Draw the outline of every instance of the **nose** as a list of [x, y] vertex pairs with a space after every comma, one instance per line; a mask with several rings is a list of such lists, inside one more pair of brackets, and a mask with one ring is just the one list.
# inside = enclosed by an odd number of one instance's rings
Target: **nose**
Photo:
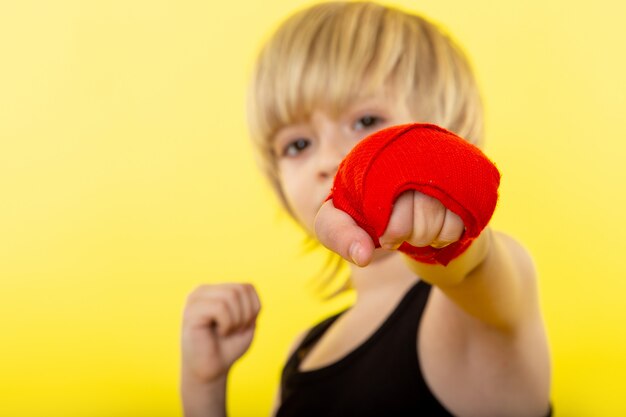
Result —
[[327, 130], [319, 136], [318, 169], [318, 177], [322, 180], [333, 179], [342, 160], [348, 152], [344, 145], [346, 141], [343, 137], [339, 129], [334, 129], [330, 130]]

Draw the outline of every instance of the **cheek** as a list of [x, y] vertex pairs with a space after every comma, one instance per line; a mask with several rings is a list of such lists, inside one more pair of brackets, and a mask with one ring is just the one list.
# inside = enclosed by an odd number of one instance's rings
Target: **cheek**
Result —
[[306, 184], [299, 182], [296, 175], [286, 172], [281, 180], [281, 185], [284, 196], [289, 207], [299, 223], [308, 230], [312, 227], [316, 211], [312, 210], [313, 204], [313, 196]]

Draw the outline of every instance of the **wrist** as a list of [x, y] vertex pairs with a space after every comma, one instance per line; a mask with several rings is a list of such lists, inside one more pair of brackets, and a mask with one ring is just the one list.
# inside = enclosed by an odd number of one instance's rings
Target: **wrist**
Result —
[[181, 375], [180, 383], [182, 387], [193, 387], [196, 389], [205, 391], [211, 393], [225, 392], [225, 388], [227, 383], [227, 374], [218, 377], [210, 380], [205, 380], [197, 377], [191, 373], [183, 372]]
[[183, 416], [189, 417], [226, 416], [226, 393], [227, 377], [223, 376], [218, 379], [204, 382], [192, 377], [183, 375], [181, 379], [180, 387], [180, 391], [183, 409]]
[[405, 254], [405, 258], [410, 268], [425, 281], [433, 285], [441, 287], [449, 287], [459, 285], [478, 268], [486, 259], [492, 243], [492, 233], [489, 228], [485, 228], [477, 238], [472, 240], [471, 244], [457, 257], [453, 259], [446, 265], [431, 263], [425, 263], [416, 259], [412, 255]]

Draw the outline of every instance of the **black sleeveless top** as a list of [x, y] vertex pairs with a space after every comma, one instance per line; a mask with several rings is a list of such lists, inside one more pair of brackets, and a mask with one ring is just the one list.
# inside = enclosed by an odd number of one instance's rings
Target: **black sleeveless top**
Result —
[[[423, 312], [432, 286], [419, 280], [404, 296], [393, 311], [376, 331], [362, 344], [335, 363], [310, 371], [299, 372], [300, 364], [308, 352], [334, 322], [345, 310], [324, 320], [312, 328], [288, 360], [283, 369], [281, 381], [281, 405], [275, 417], [326, 417], [413, 416], [446, 417], [453, 416], [434, 396], [423, 378], [416, 349], [416, 336]], [[552, 416], [551, 409], [547, 416]]]
[[330, 417], [369, 416], [452, 416], [433, 395], [422, 376], [416, 350], [416, 337], [419, 324], [431, 287], [423, 281], [418, 281], [405, 295], [385, 321], [366, 341], [337, 362], [318, 369], [302, 372], [298, 370], [301, 362], [306, 354], [332, 324], [345, 310], [323, 321], [312, 328], [288, 360], [283, 370], [281, 384], [281, 404], [276, 417], [300, 416]]

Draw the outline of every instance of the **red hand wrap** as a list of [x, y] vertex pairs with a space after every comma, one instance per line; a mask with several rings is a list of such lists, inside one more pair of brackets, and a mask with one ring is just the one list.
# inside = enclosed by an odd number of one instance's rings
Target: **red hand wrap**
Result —
[[377, 238], [383, 234], [389, 221], [394, 202], [401, 193], [408, 190], [416, 190], [437, 199], [448, 209], [460, 216], [465, 226], [465, 231], [460, 240], [441, 249], [430, 247], [414, 247], [405, 242], [398, 249], [420, 262], [445, 265], [465, 251], [487, 225], [495, 209], [498, 197], [500, 174], [495, 166], [478, 148], [454, 134], [440, 127], [430, 124], [408, 124], [386, 128], [373, 134], [359, 142], [340, 164], [331, 192], [327, 199], [332, 199], [335, 207], [348, 213], [372, 238], [377, 248], [381, 246]]

